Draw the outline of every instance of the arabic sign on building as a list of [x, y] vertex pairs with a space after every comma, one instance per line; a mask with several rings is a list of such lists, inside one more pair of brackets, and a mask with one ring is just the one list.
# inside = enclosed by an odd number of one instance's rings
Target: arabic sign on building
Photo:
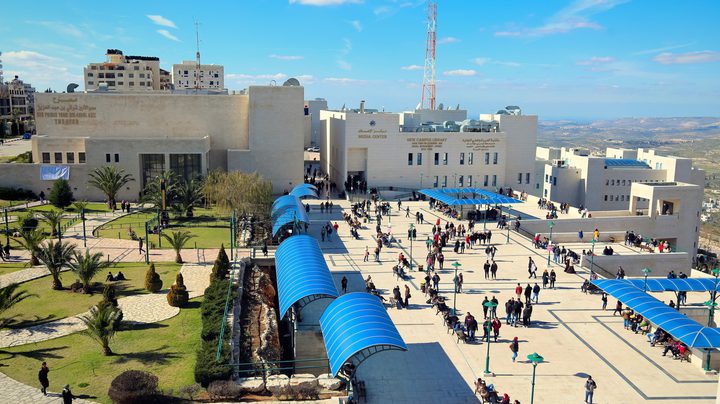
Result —
[[56, 97], [52, 97], [52, 104], [39, 104], [36, 108], [36, 118], [42, 119], [44, 118], [53, 119], [56, 125], [79, 125], [81, 120], [92, 119], [96, 119], [96, 107], [88, 105], [79, 105], [77, 97], [66, 98]]
[[501, 140], [498, 138], [470, 138], [462, 139], [462, 141], [468, 149], [475, 151], [483, 151], [492, 149], [496, 147]]

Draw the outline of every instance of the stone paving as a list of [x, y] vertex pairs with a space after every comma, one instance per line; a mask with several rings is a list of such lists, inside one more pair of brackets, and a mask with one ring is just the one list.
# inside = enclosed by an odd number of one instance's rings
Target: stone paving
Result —
[[[39, 342], [64, 336], [86, 329], [79, 317], [88, 313], [83, 313], [78, 315], [22, 329], [12, 329], [0, 330], [0, 348], [10, 347]], [[141, 294], [118, 299], [118, 303], [123, 312], [124, 321], [136, 323], [152, 323], [166, 320], [173, 317], [179, 313], [180, 309], [168, 305], [166, 295], [168, 289], [152, 294]], [[209, 264], [185, 264], [181, 269], [185, 283], [191, 298], [202, 296], [205, 289], [209, 284], [209, 275], [213, 266]]]
[[[60, 392], [62, 386], [53, 386], [52, 381], [48, 396], [44, 396], [40, 391], [39, 386], [35, 387], [26, 385], [11, 378], [0, 372], [0, 394], [3, 396], [0, 402], [20, 404], [26, 403], [31, 404], [46, 404], [44, 403], [53, 404], [60, 403], [62, 400]], [[88, 404], [94, 402], [79, 397], [72, 402], [76, 404]]]
[[0, 287], [4, 287], [12, 283], [21, 283], [29, 281], [38, 278], [46, 276], [50, 274], [46, 267], [43, 265], [39, 265], [37, 266], [31, 267], [6, 274], [0, 276]]
[[[512, 327], [504, 322], [504, 304], [513, 294], [517, 283], [527, 286], [527, 257], [533, 257], [541, 273], [546, 267], [546, 251], [534, 249], [529, 239], [511, 231], [508, 244], [505, 232], [497, 232], [492, 223], [493, 241], [498, 250], [495, 258], [499, 265], [498, 280], [485, 280], [482, 268], [486, 256], [483, 249], [466, 249], [464, 254], [454, 254], [452, 247], [444, 249], [445, 270], [439, 272], [441, 293], [453, 304], [453, 262], [459, 262], [464, 276], [463, 293], [456, 295], [458, 314], [462, 319], [468, 311], [482, 322], [482, 299], [496, 296], [500, 302], [498, 313], [503, 320], [498, 343], [491, 343], [489, 368], [495, 374], [486, 378], [500, 390], [523, 403], [530, 402], [532, 366], [525, 357], [535, 351], [544, 356], [545, 362], [538, 365], [535, 392], [535, 403], [578, 402], [584, 398], [584, 381], [589, 373], [599, 385], [593, 403], [636, 403], [656, 401], [678, 403], [708, 403], [716, 401], [718, 376], [703, 373], [698, 363], [683, 363], [663, 356], [661, 347], [650, 347], [645, 337], [625, 330], [620, 318], [600, 309], [600, 295], [582, 294], [579, 289], [588, 273], [576, 266], [577, 274], [565, 274], [560, 266], [551, 263], [557, 274], [556, 289], [541, 290], [539, 304], [534, 305], [532, 328]], [[476, 402], [473, 380], [484, 375], [488, 345], [484, 342], [464, 343], [448, 332], [441, 319], [426, 303], [420, 288], [425, 273], [415, 272], [405, 281], [396, 280], [391, 270], [400, 252], [413, 257], [414, 266], [423, 265], [427, 253], [424, 242], [438, 216], [429, 210], [426, 202], [402, 203], [411, 209], [411, 218], [398, 215], [393, 202], [393, 215], [383, 220], [383, 232], [391, 220], [393, 232], [401, 243], [382, 250], [380, 263], [374, 262], [372, 252], [375, 246], [374, 221], [361, 231], [359, 240], [352, 239], [339, 211], [321, 214], [317, 208], [320, 201], [308, 201], [312, 207], [310, 233], [320, 241], [320, 225], [329, 220], [340, 224], [339, 239], [333, 234], [333, 241], [320, 243], [339, 290], [341, 277], [349, 279], [348, 291], [364, 291], [364, 279], [369, 275], [387, 297], [395, 285], [409, 285], [412, 295], [409, 309], [398, 310], [391, 308], [388, 312], [408, 346], [408, 352], [392, 351], [382, 352], [369, 358], [359, 367], [358, 376], [367, 382], [368, 402], [419, 403], [453, 403]], [[417, 240], [410, 245], [406, 237], [408, 227], [419, 209], [430, 223], [417, 225]], [[508, 344], [515, 335], [520, 339], [520, 354], [516, 363], [511, 362]], [[706, 296], [689, 294], [689, 303], [699, 306]], [[362, 262], [366, 245], [371, 249], [370, 262]], [[590, 244], [572, 243], [574, 249], [589, 249]], [[333, 203], [347, 208], [349, 203], [334, 199]], [[615, 301], [611, 297], [607, 307], [614, 307]], [[446, 217], [440, 216], [444, 227]]]

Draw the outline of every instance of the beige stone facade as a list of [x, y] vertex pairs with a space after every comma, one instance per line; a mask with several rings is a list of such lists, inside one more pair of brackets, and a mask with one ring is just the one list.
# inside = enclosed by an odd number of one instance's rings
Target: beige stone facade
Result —
[[86, 91], [94, 91], [102, 88], [111, 91], [131, 92], [161, 90], [161, 73], [159, 58], [143, 56], [125, 56], [122, 51], [115, 49], [108, 49], [105, 62], [88, 64], [84, 69], [84, 83]]
[[224, 66], [213, 64], [201, 64], [198, 69], [196, 61], [184, 61], [180, 64], [174, 64], [172, 68], [172, 83], [175, 89], [191, 89], [214, 90], [220, 91], [224, 89]]

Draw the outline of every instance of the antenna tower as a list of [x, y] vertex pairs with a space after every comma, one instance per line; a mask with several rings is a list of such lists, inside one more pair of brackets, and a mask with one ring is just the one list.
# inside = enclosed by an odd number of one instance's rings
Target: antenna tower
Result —
[[200, 79], [201, 63], [200, 48], [199, 29], [200, 23], [196, 19], [195, 23], [196, 33], [196, 60], [195, 83], [195, 89], [196, 91], [200, 89]]
[[435, 110], [436, 106], [436, 71], [435, 67], [436, 57], [436, 1], [429, 0], [427, 11], [427, 24], [426, 47], [424, 67], [423, 90], [421, 104], [421, 109], [426, 109]]

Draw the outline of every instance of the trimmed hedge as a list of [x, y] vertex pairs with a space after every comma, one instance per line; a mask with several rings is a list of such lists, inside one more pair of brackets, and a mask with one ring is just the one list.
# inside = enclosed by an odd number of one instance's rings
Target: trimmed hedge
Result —
[[[228, 280], [211, 277], [211, 284], [206, 288], [201, 308], [202, 327], [201, 334], [202, 343], [196, 354], [195, 380], [206, 388], [212, 382], [218, 380], [228, 380], [232, 373], [232, 368], [228, 364], [230, 360], [230, 346], [228, 342], [230, 333], [226, 332], [223, 342], [220, 360], [216, 362], [217, 349], [220, 338], [220, 331], [223, 319], [228, 287], [231, 282]], [[231, 299], [237, 297], [234, 288], [231, 294]]]
[[37, 195], [32, 191], [21, 188], [5, 187], [0, 187], [0, 199], [5, 200], [33, 200], [37, 199]]
[[146, 274], [145, 283], [145, 287], [148, 291], [153, 293], [158, 291], [162, 289], [163, 282], [159, 275], [156, 272], [154, 263], [151, 263]]

